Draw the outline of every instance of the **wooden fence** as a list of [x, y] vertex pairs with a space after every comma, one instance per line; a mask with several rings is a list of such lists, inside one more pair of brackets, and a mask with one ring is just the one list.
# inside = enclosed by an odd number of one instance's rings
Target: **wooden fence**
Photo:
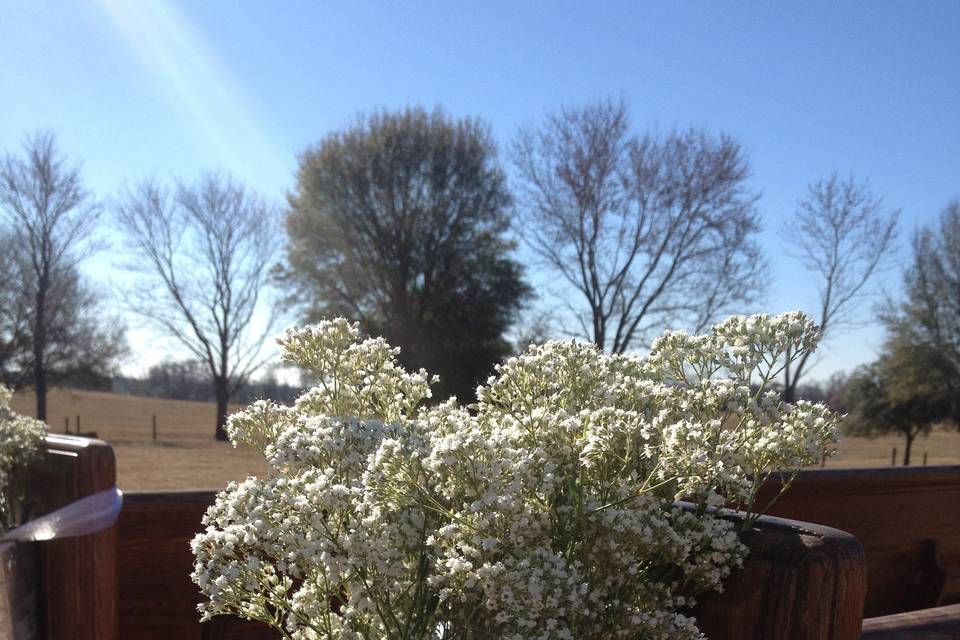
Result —
[[[850, 639], [858, 637], [865, 589], [862, 548], [851, 535], [833, 529], [805, 524], [803, 529], [778, 518], [765, 518], [744, 539], [752, 551], [744, 568], [730, 577], [724, 593], [705, 598], [695, 613], [711, 639], [758, 637], [763, 638], [782, 637], [797, 640], [820, 638]], [[202, 513], [214, 501], [215, 492], [136, 492], [127, 494], [118, 524], [118, 573], [120, 637], [140, 640], [201, 639], [257, 640], [277, 637], [274, 632], [260, 625], [226, 617], [199, 625], [195, 606], [200, 596], [188, 577], [193, 560], [188, 542], [200, 528]]]
[[[188, 576], [193, 564], [188, 542], [201, 527], [201, 516], [215, 496], [214, 491], [127, 493], [118, 522], [112, 529], [90, 536], [41, 544], [41, 638], [89, 640], [213, 639], [250, 640], [274, 637], [269, 630], [228, 617], [200, 625], [196, 608], [199, 597]], [[960, 602], [960, 466], [893, 469], [804, 471], [770, 511], [778, 516], [817, 523], [852, 533], [863, 545], [867, 583], [863, 610], [868, 618]], [[845, 534], [821, 527], [789, 528], [773, 519], [763, 523], [771, 537], [748, 539], [753, 553], [744, 570], [733, 577], [724, 596], [706, 598], [696, 613], [715, 640], [730, 637], [814, 637], [857, 638], [864, 595], [859, 545]], [[40, 496], [47, 510], [112, 486], [115, 480], [113, 451], [103, 442], [60, 436], [50, 438], [45, 463], [31, 482], [31, 491]], [[924, 629], [950, 629], [959, 638], [960, 615], [953, 606], [915, 614], [871, 619], [865, 623], [863, 638], [923, 638]], [[835, 635], [796, 635], [811, 625], [789, 607], [821, 611]], [[764, 628], [764, 620], [787, 620], [799, 630]], [[776, 495], [779, 480], [762, 487], [760, 504]]]
[[[824, 524], [853, 534], [863, 545], [866, 553], [868, 589], [864, 617], [881, 616], [960, 602], [960, 466], [841, 470], [814, 470], [802, 472], [789, 489], [771, 508], [770, 513], [776, 516]], [[780, 483], [774, 480], [762, 488], [757, 504], [765, 504], [779, 491]]]

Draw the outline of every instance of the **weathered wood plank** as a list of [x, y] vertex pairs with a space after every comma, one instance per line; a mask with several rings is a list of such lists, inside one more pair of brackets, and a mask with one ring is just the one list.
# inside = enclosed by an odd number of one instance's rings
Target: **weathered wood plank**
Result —
[[0, 640], [39, 640], [39, 568], [36, 543], [22, 543], [6, 542], [0, 544]]
[[207, 507], [214, 502], [215, 491], [195, 492], [128, 493], [118, 523], [117, 553], [119, 564], [118, 583], [121, 596], [118, 604], [120, 637], [126, 640], [166, 640], [172, 638], [179, 640], [257, 640], [278, 637], [270, 629], [258, 624], [226, 618], [201, 625], [196, 607], [202, 598], [189, 576], [194, 561], [189, 544], [194, 535], [202, 529], [201, 519]]
[[[51, 640], [113, 640], [117, 638], [116, 579], [116, 530], [112, 527], [95, 534], [60, 540], [52, 540], [39, 544], [41, 637]], [[47, 436], [43, 460], [35, 466], [28, 480], [27, 491], [41, 514], [53, 511], [76, 500], [113, 487], [116, 481], [115, 462], [112, 448], [102, 441], [63, 435]]]
[[862, 640], [960, 640], [960, 605], [948, 606], [867, 619], [863, 624]]

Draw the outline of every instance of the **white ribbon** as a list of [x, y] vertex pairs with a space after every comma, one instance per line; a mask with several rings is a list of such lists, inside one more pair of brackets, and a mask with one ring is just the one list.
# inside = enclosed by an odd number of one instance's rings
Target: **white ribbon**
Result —
[[67, 538], [94, 533], [109, 527], [116, 521], [122, 506], [123, 496], [117, 486], [80, 499], [50, 513], [28, 522], [6, 533], [0, 538], [0, 542], [25, 542]]

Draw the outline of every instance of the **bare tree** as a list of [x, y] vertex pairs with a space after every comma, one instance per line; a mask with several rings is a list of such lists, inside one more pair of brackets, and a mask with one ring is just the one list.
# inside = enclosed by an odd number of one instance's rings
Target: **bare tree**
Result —
[[[834, 172], [828, 179], [809, 184], [807, 197], [800, 202], [798, 211], [788, 222], [783, 231], [788, 246], [802, 262], [805, 268], [818, 277], [819, 307], [816, 316], [822, 333], [835, 332], [850, 324], [861, 301], [867, 293], [870, 281], [891, 256], [894, 248], [899, 211], [885, 211], [881, 198], [874, 194], [868, 181], [858, 182], [851, 177], [842, 182]], [[808, 364], [809, 351], [792, 368], [788, 365], [784, 371], [784, 398], [790, 402], [795, 398], [797, 385]]]
[[606, 101], [550, 115], [541, 127], [522, 131], [512, 150], [521, 183], [522, 214], [518, 232], [545, 263], [580, 294], [576, 297], [587, 305], [571, 302], [568, 307], [579, 323], [581, 333], [601, 347], [620, 354], [667, 323], [701, 330], [723, 312], [750, 304], [762, 290], [763, 259], [753, 236], [758, 230], [755, 195], [746, 186], [750, 168], [739, 145], [726, 135], [715, 138], [700, 130], [637, 137], [630, 134], [629, 118], [624, 102]]
[[2, 329], [6, 381], [18, 386], [30, 381], [36, 393], [38, 419], [46, 420], [46, 399], [48, 388], [67, 377], [88, 373], [106, 376], [123, 350], [122, 329], [115, 323], [100, 326], [98, 298], [83, 282], [78, 269], [79, 262], [97, 247], [91, 239], [102, 208], [84, 187], [77, 167], [70, 165], [57, 148], [54, 134], [43, 132], [26, 138], [21, 156], [7, 154], [0, 162], [0, 208], [6, 228], [3, 233], [8, 244], [3, 251], [3, 281], [0, 294], [5, 308]]
[[216, 439], [226, 440], [225, 425], [228, 401], [262, 363], [261, 349], [274, 324], [272, 314], [258, 329], [255, 317], [269, 278], [269, 267], [277, 250], [278, 226], [273, 210], [228, 177], [207, 173], [195, 185], [179, 184], [175, 190], [166, 189], [154, 181], [145, 181], [121, 195], [116, 206], [117, 219], [127, 238], [135, 259], [126, 267], [141, 275], [137, 287], [127, 294], [131, 308], [181, 344], [204, 363], [212, 382], [217, 404]]

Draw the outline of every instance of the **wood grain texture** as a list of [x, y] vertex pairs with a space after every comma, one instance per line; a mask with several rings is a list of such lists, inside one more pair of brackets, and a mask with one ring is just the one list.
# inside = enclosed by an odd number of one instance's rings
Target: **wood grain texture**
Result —
[[[45, 542], [39, 544], [41, 637], [51, 640], [113, 640], [117, 639], [116, 578], [116, 529], [112, 527], [96, 534]], [[46, 438], [44, 458], [32, 469], [26, 491], [33, 501], [37, 514], [50, 512], [78, 499], [113, 487], [116, 481], [115, 460], [111, 447], [102, 441], [72, 436], [51, 435]]]
[[6, 542], [0, 544], [0, 640], [39, 640], [39, 565], [37, 555], [37, 543], [22, 543]]
[[863, 625], [862, 640], [960, 640], [960, 604], [867, 619]]
[[[868, 591], [865, 606], [865, 617], [873, 617], [949, 604], [960, 603], [960, 466], [839, 470], [813, 470], [801, 472], [787, 492], [769, 510], [770, 515], [822, 524], [849, 532], [862, 543], [866, 555]], [[758, 504], [769, 502], [780, 488], [780, 480], [774, 479], [761, 489]]]
[[845, 532], [822, 526], [764, 516], [743, 538], [751, 551], [741, 570], [735, 571], [725, 583], [724, 592], [707, 594], [693, 612], [701, 628], [711, 640], [855, 640], [860, 636], [861, 613], [866, 590], [865, 570], [863, 549], [857, 540]]
[[215, 491], [190, 492], [128, 493], [117, 525], [119, 534], [117, 548], [119, 567], [119, 636], [125, 640], [257, 640], [278, 637], [275, 633], [262, 625], [231, 618], [219, 619], [201, 625], [196, 607], [201, 600], [201, 596], [189, 576], [193, 566], [193, 556], [188, 543], [202, 528], [201, 519], [205, 511], [214, 501]]

